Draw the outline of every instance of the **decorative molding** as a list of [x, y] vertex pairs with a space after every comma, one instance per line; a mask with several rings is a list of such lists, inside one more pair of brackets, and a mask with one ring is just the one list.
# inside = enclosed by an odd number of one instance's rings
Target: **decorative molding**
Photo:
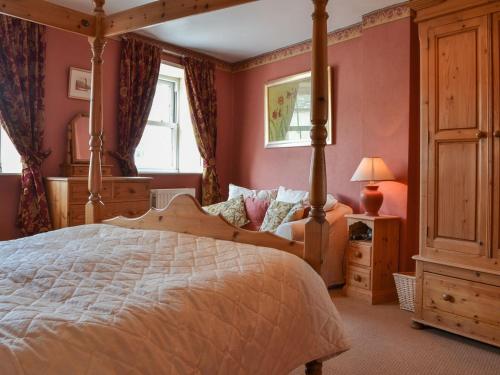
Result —
[[165, 54], [174, 56], [175, 57], [184, 57], [186, 56], [209, 60], [209, 61], [213, 62], [218, 69], [230, 72], [233, 70], [233, 65], [230, 63], [206, 54], [176, 45], [151, 38], [150, 37], [135, 33], [125, 34], [122, 38], [126, 38], [128, 37], [137, 39], [142, 40], [162, 48]]
[[370, 13], [363, 16], [363, 29], [365, 29], [383, 24], [401, 19], [406, 18], [411, 16], [411, 10], [408, 5], [408, 1], [404, 3], [400, 4], [381, 9]]
[[[363, 34], [363, 30], [380, 25], [406, 18], [411, 16], [411, 10], [408, 6], [408, 2], [398, 4], [372, 12], [363, 16], [362, 22], [357, 24], [352, 25], [342, 29], [336, 30], [328, 34], [328, 46], [332, 45], [350, 40], [359, 37]], [[232, 71], [236, 72], [248, 70], [260, 66], [286, 59], [306, 53], [311, 52], [311, 39], [303, 42], [289, 46], [270, 52], [239, 62], [232, 64]]]

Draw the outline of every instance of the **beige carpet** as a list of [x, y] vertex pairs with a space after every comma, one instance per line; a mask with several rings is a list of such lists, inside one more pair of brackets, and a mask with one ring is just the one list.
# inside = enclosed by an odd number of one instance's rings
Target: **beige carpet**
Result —
[[[415, 330], [410, 327], [411, 313], [400, 310], [397, 305], [380, 305], [372, 306], [352, 298], [338, 296], [335, 292], [333, 299], [345, 323], [352, 345], [351, 350], [325, 363], [323, 367], [324, 375], [451, 375], [500, 375], [500, 350], [488, 345], [483, 344], [435, 329]], [[291, 375], [305, 374], [303, 369], [296, 369]]]

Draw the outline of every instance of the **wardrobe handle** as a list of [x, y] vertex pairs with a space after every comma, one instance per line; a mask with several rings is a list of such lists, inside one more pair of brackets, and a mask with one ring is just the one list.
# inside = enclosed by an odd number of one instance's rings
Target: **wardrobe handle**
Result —
[[362, 279], [360, 275], [356, 275], [355, 274], [354, 279], [356, 282], [361, 282]]
[[484, 139], [487, 138], [487, 133], [483, 131], [477, 131], [475, 137], [476, 135], [476, 138], [480, 140], [480, 139]]
[[354, 255], [356, 258], [362, 258], [362, 253], [360, 251], [356, 251]]
[[445, 301], [453, 303], [454, 301], [454, 297], [451, 295], [445, 293], [445, 294], [442, 295], [442, 299]]
[[496, 130], [494, 133], [494, 137], [499, 138], [500, 138], [500, 130]]

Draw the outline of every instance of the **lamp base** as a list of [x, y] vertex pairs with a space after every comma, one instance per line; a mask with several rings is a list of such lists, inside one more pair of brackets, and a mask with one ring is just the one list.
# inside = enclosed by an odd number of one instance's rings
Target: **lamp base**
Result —
[[383, 195], [378, 189], [378, 185], [366, 185], [360, 195], [361, 201], [366, 210], [365, 215], [370, 216], [379, 216], [378, 212], [383, 202]]

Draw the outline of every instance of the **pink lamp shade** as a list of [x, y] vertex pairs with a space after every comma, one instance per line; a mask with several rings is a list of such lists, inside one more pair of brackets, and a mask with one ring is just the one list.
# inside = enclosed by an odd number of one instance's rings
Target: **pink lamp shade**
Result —
[[378, 186], [374, 184], [377, 181], [386, 181], [395, 180], [394, 176], [381, 157], [364, 157], [353, 175], [350, 181], [368, 181], [369, 183], [361, 193], [361, 202], [365, 208], [365, 214], [369, 216], [378, 216], [378, 212], [383, 202], [383, 194], [378, 190]]

